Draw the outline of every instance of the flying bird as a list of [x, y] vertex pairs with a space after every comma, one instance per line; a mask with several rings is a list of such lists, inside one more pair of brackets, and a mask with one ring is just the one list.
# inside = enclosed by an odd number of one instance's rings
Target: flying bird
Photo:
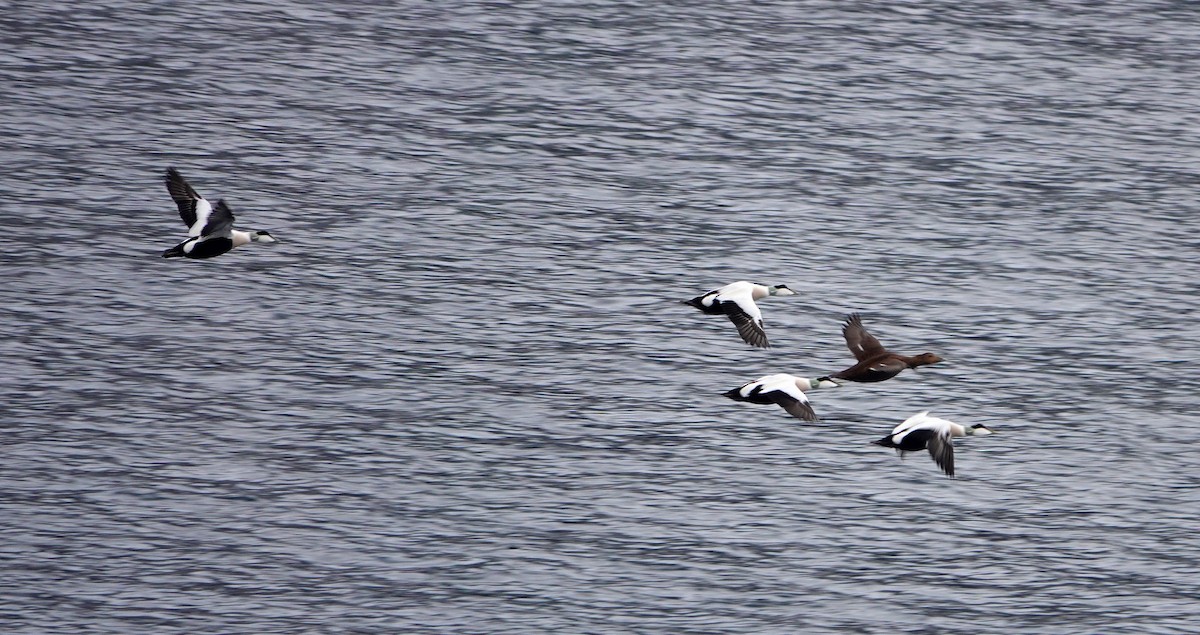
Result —
[[750, 345], [762, 348], [770, 348], [765, 330], [761, 312], [755, 301], [770, 296], [787, 296], [796, 294], [785, 285], [766, 286], [743, 281], [738, 281], [683, 302], [696, 308], [707, 314], [724, 314], [733, 322], [743, 340]]
[[252, 242], [271, 243], [278, 241], [268, 232], [260, 230], [251, 232], [233, 229], [234, 215], [222, 198], [214, 206], [196, 192], [175, 168], [171, 167], [166, 171], [165, 184], [169, 193], [177, 205], [181, 219], [188, 228], [188, 239], [162, 253], [163, 258], [184, 257], [196, 259], [211, 258], [225, 253], [236, 247]]
[[857, 382], [878, 382], [892, 378], [905, 369], [942, 362], [942, 358], [932, 353], [925, 353], [915, 356], [906, 356], [893, 353], [884, 348], [875, 337], [870, 334], [863, 325], [859, 314], [853, 313], [848, 316], [843, 327], [843, 333], [847, 346], [859, 362], [854, 365], [837, 373], [831, 374], [826, 378], [839, 379]]
[[821, 388], [838, 387], [837, 383], [824, 378], [814, 379], [803, 378], [788, 374], [774, 374], [765, 376], [723, 394], [730, 399], [758, 404], [776, 404], [784, 408], [788, 413], [797, 418], [815, 422], [818, 418], [804, 392]]
[[896, 426], [890, 434], [872, 443], [885, 447], [895, 448], [902, 458], [906, 452], [927, 450], [934, 461], [948, 476], [953, 477], [955, 473], [953, 445], [951, 439], [956, 437], [988, 435], [994, 432], [982, 423], [968, 427], [943, 419], [929, 416], [927, 411], [922, 411]]

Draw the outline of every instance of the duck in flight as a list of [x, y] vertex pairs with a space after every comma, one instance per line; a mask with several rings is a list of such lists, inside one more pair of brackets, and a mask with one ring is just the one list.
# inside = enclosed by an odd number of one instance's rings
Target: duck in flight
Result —
[[723, 394], [730, 399], [758, 404], [778, 404], [794, 417], [807, 421], [816, 421], [818, 418], [804, 392], [820, 388], [837, 387], [837, 383], [825, 378], [813, 379], [803, 378], [788, 374], [774, 374], [765, 376]]
[[845, 370], [829, 375], [828, 378], [859, 382], [878, 382], [892, 378], [905, 369], [942, 362], [942, 358], [932, 353], [925, 353], [915, 356], [905, 356], [890, 352], [881, 345], [878, 340], [865, 329], [858, 313], [849, 314], [843, 327], [843, 334], [848, 348], [855, 356], [858, 362]]
[[169, 167], [165, 177], [165, 182], [168, 192], [176, 203], [181, 218], [188, 227], [188, 239], [162, 253], [163, 258], [184, 257], [196, 259], [211, 258], [225, 253], [236, 247], [252, 242], [272, 243], [278, 241], [266, 231], [247, 232], [233, 229], [234, 215], [223, 199], [219, 199], [215, 207], [195, 191], [175, 168]]
[[766, 286], [743, 281], [738, 281], [683, 302], [709, 314], [724, 314], [733, 322], [743, 340], [750, 345], [762, 348], [770, 348], [763, 324], [762, 314], [754, 301], [770, 296], [781, 296], [796, 295], [785, 285]]
[[981, 423], [968, 427], [943, 419], [929, 416], [927, 411], [922, 411], [896, 426], [890, 434], [872, 443], [885, 447], [895, 448], [902, 458], [906, 452], [927, 450], [934, 461], [948, 476], [953, 477], [955, 473], [952, 438], [993, 434], [992, 430]]

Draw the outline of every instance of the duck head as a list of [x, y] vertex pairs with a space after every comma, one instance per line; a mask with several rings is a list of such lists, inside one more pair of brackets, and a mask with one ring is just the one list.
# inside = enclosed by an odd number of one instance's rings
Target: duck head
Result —
[[279, 242], [270, 233], [264, 230], [255, 231], [251, 236], [251, 240], [254, 242], [271, 243]]
[[833, 388], [840, 387], [842, 384], [829, 377], [822, 377], [810, 380], [811, 389], [828, 388]]
[[785, 285], [780, 285], [771, 286], [769, 290], [770, 295], [787, 296], [792, 295], [796, 295], [796, 293]]
[[992, 434], [995, 432], [983, 424], [976, 424], [967, 429], [967, 433], [975, 436]]
[[915, 369], [916, 367], [938, 363], [944, 361], [941, 357], [935, 354], [929, 352], [912, 357], [908, 367]]

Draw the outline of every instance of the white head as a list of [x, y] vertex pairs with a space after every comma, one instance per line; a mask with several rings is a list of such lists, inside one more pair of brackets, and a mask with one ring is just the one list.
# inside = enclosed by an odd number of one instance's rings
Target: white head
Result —
[[992, 434], [993, 430], [982, 424], [976, 424], [966, 429], [967, 435], [975, 435], [975, 436]]
[[251, 239], [253, 242], [272, 243], [279, 242], [270, 233], [264, 230], [260, 230], [251, 234]]
[[796, 293], [786, 286], [781, 284], [769, 288], [769, 294], [774, 295], [783, 296], [796, 295]]

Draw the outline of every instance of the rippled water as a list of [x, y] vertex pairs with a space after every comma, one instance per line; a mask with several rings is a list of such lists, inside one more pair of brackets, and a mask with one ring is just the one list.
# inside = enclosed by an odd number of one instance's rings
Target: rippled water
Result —
[[[0, 292], [4, 461], [0, 462], [0, 626], [4, 633], [1086, 633], [1200, 632], [1198, 341], [1197, 187], [1200, 183], [1200, 16], [1189, 2], [952, 3], [257, 2], [177, 4], [4, 2], [0, 14]], [[801, 424], [777, 408], [734, 403], [719, 394], [766, 373], [822, 374], [850, 365], [838, 323], [855, 310], [883, 342], [904, 353], [936, 351], [949, 361], [890, 381], [812, 393], [821, 423]], [[281, 244], [244, 247], [210, 262], [160, 259], [185, 234], [160, 179], [165, 166], [176, 165], [205, 196], [228, 199], [242, 228], [271, 230]], [[958, 444], [958, 479], [946, 479], [924, 455], [902, 460], [869, 442], [920, 409], [1000, 433]], [[738, 278], [793, 286], [801, 295], [762, 301], [774, 349], [747, 348], [728, 324], [678, 302]]]

